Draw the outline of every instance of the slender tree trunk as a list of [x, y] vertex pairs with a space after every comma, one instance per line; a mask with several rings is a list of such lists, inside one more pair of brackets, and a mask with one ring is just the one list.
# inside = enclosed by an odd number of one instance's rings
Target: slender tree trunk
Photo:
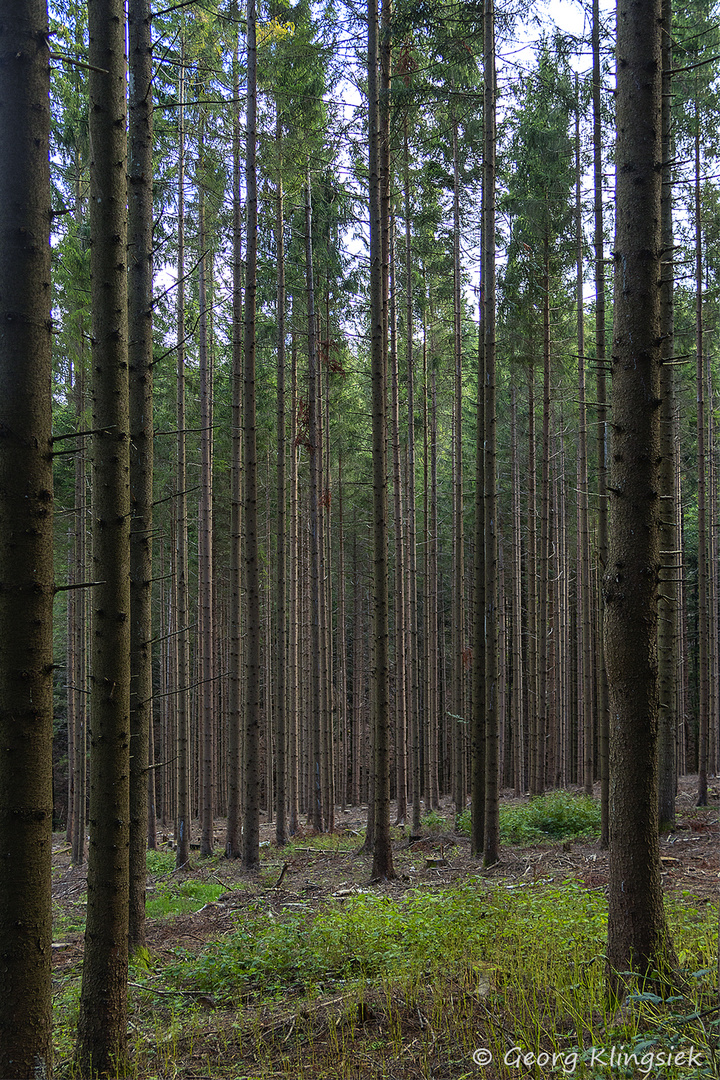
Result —
[[463, 811], [465, 804], [465, 746], [464, 677], [464, 534], [462, 439], [462, 361], [460, 227], [460, 194], [457, 121], [451, 105], [452, 123], [453, 176], [453, 353], [454, 360], [453, 443], [453, 522], [452, 659], [452, 699], [451, 703], [453, 742], [455, 751], [454, 772], [454, 797], [456, 817]]
[[212, 364], [208, 342], [207, 260], [207, 237], [205, 223], [204, 160], [204, 117], [200, 117], [200, 131], [198, 202], [199, 248], [198, 279], [198, 306], [200, 409], [200, 448], [201, 452], [200, 495], [198, 514], [198, 606], [199, 686], [198, 690], [201, 780], [201, 856], [212, 855], [214, 843], [215, 784], [214, 761], [215, 757], [213, 660], [214, 620], [212, 546], [213, 539], [212, 430]]
[[[238, 859], [242, 854], [242, 806], [241, 744], [242, 706], [242, 519], [242, 392], [243, 356], [242, 251], [242, 210], [240, 198], [240, 180], [241, 168], [239, 99], [240, 93], [239, 62], [239, 43], [236, 38], [233, 62], [233, 311], [232, 364], [231, 507], [230, 534], [230, 621], [228, 703], [228, 805], [225, 850], [226, 858]], [[238, 16], [237, 1], [233, 7], [234, 15]]]
[[319, 459], [322, 454], [317, 413], [317, 368], [315, 302], [312, 243], [312, 213], [310, 179], [308, 174], [305, 198], [306, 281], [308, 302], [308, 380], [309, 502], [311, 571], [310, 576], [311, 607], [310, 706], [311, 740], [311, 805], [310, 814], [313, 827], [317, 832], [322, 832], [324, 827], [322, 789], [322, 734], [321, 711], [322, 676], [321, 635], [321, 591], [323, 584], [321, 580], [320, 493]]
[[543, 242], [543, 373], [543, 410], [541, 484], [541, 512], [537, 633], [538, 637], [538, 686], [535, 772], [531, 790], [534, 795], [543, 794], [546, 782], [546, 741], [549, 730], [550, 711], [548, 705], [548, 631], [549, 627], [550, 551], [550, 431], [551, 417], [549, 295], [550, 283], [549, 260], [549, 238], [546, 232]]
[[53, 670], [52, 653], [53, 553], [53, 490], [51, 440], [51, 302], [50, 279], [49, 73], [47, 4], [40, 0], [20, 0], [5, 7], [0, 35], [0, 308], [3, 330], [0, 340], [0, 518], [0, 624], [3, 642], [0, 657], [0, 841], [3, 869], [0, 879], [0, 984], [3, 1006], [0, 1010], [0, 1075], [21, 1079], [52, 1075], [51, 1006], [51, 898]]
[[152, 515], [153, 487], [153, 367], [152, 316], [152, 56], [149, 0], [129, 0], [128, 13], [130, 90], [129, 99], [128, 243], [130, 270], [128, 280], [129, 326], [130, 438], [130, 482], [132, 513], [130, 537], [131, 578], [130, 819], [130, 882], [129, 943], [131, 952], [145, 945], [145, 899], [148, 826], [148, 788], [149, 742], [152, 732]]
[[535, 788], [539, 750], [538, 729], [539, 703], [538, 592], [537, 527], [537, 503], [535, 417], [535, 368], [533, 351], [531, 344], [527, 370], [528, 392], [528, 503], [527, 507], [528, 525], [527, 619], [528, 654], [528, 719], [527, 726], [529, 741], [529, 788], [531, 794], [536, 794]]
[[674, 315], [673, 214], [672, 183], [671, 80], [672, 57], [671, 28], [672, 15], [671, 0], [662, 0], [663, 36], [662, 174], [661, 215], [661, 334], [662, 343], [660, 440], [661, 454], [660, 477], [660, 543], [661, 571], [658, 609], [659, 757], [659, 825], [661, 830], [674, 829], [675, 815], [678, 708], [677, 678], [678, 674], [678, 577], [681, 572], [675, 500], [675, 482], [677, 447], [675, 435]]
[[93, 563], [93, 615], [91, 674], [91, 755], [87, 921], [78, 1031], [78, 1064], [82, 1075], [90, 1076], [123, 1068], [127, 1039], [129, 841], [130, 565], [129, 421], [127, 271], [125, 260], [127, 237], [127, 184], [125, 16], [122, 0], [91, 0], [88, 6], [89, 20], [91, 184], [90, 200], [93, 366]]
[[338, 585], [337, 646], [338, 728], [340, 742], [339, 797], [342, 810], [347, 809], [350, 735], [348, 724], [348, 693], [346, 603], [345, 547], [343, 515], [342, 471], [342, 453], [338, 461]]
[[526, 789], [525, 754], [525, 725], [522, 625], [522, 541], [520, 487], [520, 465], [518, 448], [517, 401], [516, 387], [513, 383], [511, 403], [511, 458], [512, 480], [512, 580], [511, 607], [512, 629], [512, 698], [511, 709], [514, 758], [513, 782], [516, 796], [522, 795]]
[[416, 835], [420, 832], [421, 810], [421, 729], [418, 666], [418, 635], [417, 556], [415, 490], [415, 429], [413, 319], [411, 216], [408, 139], [406, 117], [404, 127], [404, 164], [403, 173], [405, 228], [406, 328], [407, 400], [408, 415], [407, 458], [408, 572], [407, 587], [409, 615], [406, 626], [407, 646], [409, 719], [412, 744], [412, 767], [411, 794], [413, 810], [412, 834]]
[[[85, 588], [71, 592], [73, 619], [70, 633], [74, 641], [71, 675], [71, 694], [74, 702], [72, 850], [73, 865], [82, 865], [85, 859], [87, 783], [87, 699], [88, 597]], [[86, 443], [82, 440], [75, 456], [75, 529], [73, 548], [75, 581], [82, 584], [87, 578], [87, 529], [88, 507]], [[79, 325], [80, 350], [76, 368], [76, 392], [78, 427], [83, 428], [85, 409], [85, 380], [84, 329], [81, 317]]]
[[297, 832], [299, 815], [299, 790], [298, 737], [300, 725], [300, 699], [298, 649], [299, 628], [301, 609], [299, 593], [300, 574], [298, 524], [298, 484], [297, 413], [298, 409], [297, 394], [297, 361], [296, 338], [293, 332], [291, 350], [291, 410], [290, 509], [290, 539], [289, 560], [290, 570], [289, 593], [289, 655], [288, 670], [289, 692], [288, 696], [289, 706], [289, 777], [288, 784], [289, 806], [289, 832], [291, 836]]
[[[606, 404], [607, 396], [605, 322], [605, 280], [603, 206], [602, 109], [601, 93], [602, 81], [600, 54], [600, 25], [599, 0], [593, 0], [592, 17], [593, 83], [593, 144], [594, 212], [595, 309], [596, 396], [597, 402], [597, 476], [598, 498], [597, 554], [602, 575], [608, 564], [608, 501], [607, 478], [609, 446], [609, 429]], [[601, 789], [601, 847], [606, 848], [609, 843], [609, 711], [604, 634], [598, 634], [596, 662], [597, 682], [597, 703]], [[600, 597], [601, 612], [604, 611], [604, 599]]]
[[176, 694], [178, 763], [178, 801], [176, 827], [176, 867], [183, 867], [189, 862], [191, 817], [190, 763], [191, 757], [190, 708], [190, 667], [188, 553], [185, 381], [185, 244], [184, 213], [185, 143], [184, 120], [185, 80], [184, 70], [185, 56], [183, 39], [179, 80], [179, 95], [178, 238], [177, 299], [177, 380], [176, 403], [177, 436], [176, 557], [177, 599], [177, 679]]
[[396, 273], [394, 253], [394, 221], [391, 230], [391, 291], [390, 298], [391, 316], [390, 320], [391, 328], [390, 343], [393, 481], [394, 552], [395, 558], [394, 593], [395, 710], [396, 794], [397, 806], [396, 825], [404, 825], [407, 814], [407, 741], [406, 684], [407, 675], [405, 617], [405, 563], [402, 489], [400, 454], [399, 380], [397, 346]]
[[259, 826], [261, 775], [259, 755], [261, 712], [260, 597], [258, 537], [256, 424], [256, 373], [257, 216], [256, 121], [257, 105], [256, 0], [247, 0], [247, 97], [246, 120], [246, 210], [247, 242], [244, 335], [243, 494], [245, 557], [245, 590], [247, 613], [247, 645], [245, 651], [244, 782], [243, 865], [246, 870], [255, 870], [259, 864]]
[[373, 517], [373, 674], [372, 683], [374, 751], [374, 821], [372, 878], [387, 879], [394, 877], [390, 827], [390, 747], [388, 584], [388, 571], [386, 431], [386, 387], [387, 347], [382, 240], [384, 228], [382, 205], [384, 148], [382, 143], [388, 136], [380, 101], [378, 71], [380, 55], [378, 46], [379, 28], [377, 0], [368, 0], [368, 77], [369, 133], [371, 355], [372, 403]]
[[594, 729], [592, 707], [590, 636], [590, 549], [588, 519], [587, 412], [586, 408], [583, 273], [583, 251], [580, 148], [580, 107], [577, 74], [575, 84], [577, 98], [575, 152], [576, 174], [576, 193], [575, 216], [577, 252], [576, 261], [578, 376], [578, 414], [579, 424], [577, 457], [578, 491], [577, 497], [579, 562], [577, 567], [578, 589], [579, 654], [580, 664], [578, 675], [578, 721], [582, 728], [584, 749], [583, 770], [583, 786], [586, 794], [592, 795], [594, 776]]
[[499, 646], [498, 635], [499, 585], [496, 471], [496, 335], [495, 205], [496, 145], [494, 0], [484, 0], [484, 79], [483, 226], [483, 285], [485, 296], [484, 310], [485, 434], [485, 600], [486, 622], [485, 651], [485, 832], [483, 850], [484, 866], [492, 866], [499, 860]]
[[615, 245], [616, 287], [612, 376], [613, 459], [610, 557], [604, 583], [606, 607], [605, 630], [612, 721], [610, 759], [613, 794], [610, 805], [610, 874], [607, 960], [611, 989], [621, 995], [630, 969], [647, 976], [653, 971], [666, 972], [674, 961], [663, 905], [658, 841], [657, 774], [658, 687], [657, 682], [657, 580], [660, 563], [658, 483], [660, 378], [660, 265], [661, 127], [662, 84], [660, 0], [619, 0], [617, 58], [616, 231]]
[[286, 684], [288, 641], [287, 631], [286, 538], [286, 521], [285, 372], [285, 283], [283, 191], [282, 180], [282, 125], [279, 107], [276, 103], [276, 143], [278, 150], [278, 175], [276, 197], [277, 316], [278, 349], [277, 354], [277, 454], [276, 477], [277, 501], [276, 548], [276, 630], [275, 634], [276, 660], [273, 665], [276, 681], [275, 725], [276, 775], [276, 843], [281, 847], [287, 842], [288, 836], [286, 807], [287, 799], [286, 728], [287, 696]]
[[697, 491], [698, 570], [697, 574], [698, 598], [698, 786], [697, 806], [707, 805], [707, 766], [709, 731], [709, 676], [708, 653], [709, 625], [708, 601], [706, 464], [705, 445], [706, 434], [704, 376], [703, 270], [702, 258], [703, 246], [701, 211], [700, 170], [700, 133], [699, 104], [695, 102], [695, 173], [694, 192], [695, 226], [696, 350], [696, 389]]

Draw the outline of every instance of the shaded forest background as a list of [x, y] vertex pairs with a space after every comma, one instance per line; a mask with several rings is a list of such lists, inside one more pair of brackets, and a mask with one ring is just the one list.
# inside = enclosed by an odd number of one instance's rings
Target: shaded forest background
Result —
[[[332, 829], [334, 807], [370, 800], [371, 483], [366, 130], [362, 25], [351, 12], [301, 5], [260, 12], [258, 35], [257, 469], [260, 588], [260, 800], [272, 818], [281, 799], [293, 830], [311, 806], [313, 764], [321, 763], [321, 804], [313, 824]], [[611, 255], [612, 96], [608, 26], [598, 21], [594, 78], [590, 34], [581, 40], [546, 24], [518, 57], [512, 43], [525, 33], [520, 14], [501, 12], [499, 25], [497, 420], [499, 577], [498, 638], [501, 784], [520, 792], [581, 783], [588, 791], [601, 776], [606, 695], [601, 637], [607, 450], [613, 432], [605, 404], [612, 275], [602, 272]], [[482, 134], [481, 15], [471, 4], [396, 5], [388, 112], [390, 165], [388, 486], [390, 494], [392, 793], [403, 821], [409, 801], [428, 809], [449, 793], [461, 812], [469, 795], [479, 278]], [[243, 404], [233, 403], [233, 265], [233, 190], [244, 206], [245, 178], [232, 164], [245, 119], [244, 19], [210, 3], [175, 7], [154, 15], [153, 99], [153, 512], [151, 805], [165, 825], [178, 814], [178, 721], [186, 710], [191, 738], [188, 762], [193, 817], [225, 815], [233, 771], [228, 718], [243, 696], [230, 685], [233, 468]], [[717, 232], [715, 26], [711, 4], [693, 4], [675, 12], [673, 102], [675, 242], [674, 440], [673, 549], [665, 554], [676, 639], [671, 722], [677, 772], [717, 772], [718, 688], [718, 650], [716, 411]], [[68, 583], [55, 605], [55, 816], [77, 843], [84, 826], [92, 535], [88, 440], [62, 437], [90, 430], [87, 70], [81, 62], [56, 65], [53, 86], [53, 266], [56, 579]], [[54, 40], [61, 54], [82, 59], [87, 41], [84, 6], [69, 3], [55, 13]], [[311, 483], [318, 484], [319, 623], [312, 625]], [[316, 373], [308, 383], [308, 305], [314, 310]], [[319, 651], [321, 696], [312, 710], [312, 649]]]

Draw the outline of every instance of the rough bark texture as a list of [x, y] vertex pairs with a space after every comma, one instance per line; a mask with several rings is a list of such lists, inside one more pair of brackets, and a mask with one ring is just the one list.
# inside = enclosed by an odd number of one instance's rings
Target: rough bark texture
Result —
[[0, 1010], [0, 1076], [23, 1078], [51, 1075], [51, 904], [50, 897], [52, 806], [52, 633], [53, 557], [51, 428], [49, 94], [48, 18], [44, 0], [19, 0], [0, 14], [0, 357], [0, 624], [3, 644], [0, 663], [0, 983], [3, 1006]]
[[131, 742], [130, 807], [130, 891], [129, 930], [131, 951], [145, 945], [145, 900], [148, 823], [148, 762], [152, 720], [152, 658], [151, 651], [153, 447], [152, 255], [152, 54], [149, 0], [130, 0], [128, 7], [130, 82], [129, 106], [128, 231], [129, 269], [129, 331], [130, 427], [131, 436], [130, 479], [132, 512], [131, 529], [131, 698], [130, 731]]
[[604, 580], [606, 651], [610, 696], [610, 871], [607, 957], [611, 987], [620, 992], [631, 969], [643, 974], [666, 968], [670, 943], [663, 909], [657, 822], [657, 746], [658, 718], [657, 643], [657, 586], [659, 566], [659, 533], [660, 297], [661, 79], [660, 0], [619, 0], [617, 55], [616, 230], [615, 247], [616, 280], [612, 396], [613, 441], [611, 491], [612, 501], [609, 562]]
[[129, 868], [130, 549], [128, 350], [126, 247], [127, 225], [125, 51], [125, 18], [122, 0], [90, 0], [89, 13], [91, 182], [90, 199], [93, 366], [93, 581], [100, 583], [92, 590], [91, 725], [91, 753], [87, 919], [79, 1023], [78, 1061], [82, 1075], [88, 1077], [121, 1068], [127, 1041], [128, 912]]

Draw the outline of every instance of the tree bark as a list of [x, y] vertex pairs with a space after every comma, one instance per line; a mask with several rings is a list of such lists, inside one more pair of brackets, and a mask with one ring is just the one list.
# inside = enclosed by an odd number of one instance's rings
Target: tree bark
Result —
[[259, 864], [259, 825], [261, 777], [259, 755], [261, 696], [260, 632], [261, 628], [258, 537], [255, 369], [256, 365], [257, 219], [256, 117], [257, 102], [256, 0], [247, 0], [247, 98], [246, 121], [246, 214], [247, 240], [243, 386], [244, 390], [243, 439], [244, 484], [245, 591], [247, 608], [247, 646], [245, 652], [245, 697], [243, 867], [247, 870], [255, 870]]
[[[598, 496], [597, 554], [602, 575], [608, 564], [608, 511], [607, 466], [610, 434], [606, 404], [607, 395], [605, 325], [605, 280], [603, 206], [602, 109], [601, 93], [602, 81], [600, 54], [600, 25], [599, 0], [593, 0], [592, 17], [593, 85], [593, 154], [595, 297], [595, 333], [597, 424], [597, 474]], [[601, 848], [607, 848], [609, 841], [609, 712], [604, 635], [599, 634], [596, 662], [597, 684], [597, 702], [601, 788]], [[605, 604], [601, 596], [601, 610]]]
[[[242, 391], [243, 357], [242, 252], [242, 211], [240, 197], [240, 128], [239, 105], [240, 88], [239, 67], [239, 44], [236, 37], [233, 62], [233, 265], [232, 397], [230, 564], [230, 628], [228, 706], [228, 809], [225, 846], [225, 857], [235, 859], [242, 856], [241, 759], [242, 687], [242, 537]], [[237, 18], [237, 1], [232, 8]]]
[[53, 492], [51, 438], [51, 300], [50, 281], [49, 70], [47, 5], [41, 0], [20, 0], [5, 7], [0, 34], [0, 312], [3, 329], [0, 344], [0, 619], [3, 646], [0, 655], [0, 846], [3, 867], [0, 876], [0, 986], [4, 1008], [0, 1009], [0, 1075], [21, 1078], [52, 1075], [51, 1008], [51, 898], [53, 671], [52, 645], [53, 559]]
[[610, 552], [604, 585], [606, 607], [605, 632], [612, 723], [610, 745], [610, 870], [607, 962], [611, 991], [622, 995], [629, 971], [666, 973], [672, 963], [672, 948], [663, 909], [657, 821], [657, 743], [658, 721], [657, 647], [657, 583], [659, 567], [659, 517], [660, 265], [661, 129], [662, 81], [660, 0], [619, 0], [617, 54], [616, 231], [615, 243], [616, 285], [612, 380], [613, 431]]
[[130, 550], [128, 330], [126, 246], [127, 242], [127, 183], [125, 18], [123, 0], [89, 0], [89, 21], [91, 184], [90, 199], [93, 365], [93, 580], [100, 583], [92, 589], [91, 750], [87, 919], [78, 1033], [78, 1066], [87, 1077], [123, 1068], [127, 1042], [128, 907], [129, 873]]
[[180, 104], [178, 122], [179, 153], [178, 178], [177, 337], [176, 420], [177, 424], [176, 511], [177, 520], [176, 535], [177, 643], [177, 706], [178, 789], [176, 829], [176, 867], [181, 867], [189, 863], [191, 818], [190, 764], [191, 743], [190, 722], [190, 667], [188, 557], [185, 379], [185, 231], [184, 227], [185, 185], [185, 141], [184, 118], [185, 82], [185, 51], [182, 39], [178, 95]]
[[278, 152], [278, 169], [276, 199], [277, 316], [277, 452], [276, 475], [277, 506], [276, 543], [276, 624], [275, 637], [276, 659], [273, 665], [276, 681], [275, 724], [276, 784], [276, 844], [282, 847], [288, 840], [287, 815], [286, 717], [287, 711], [287, 695], [286, 686], [288, 639], [287, 629], [286, 540], [286, 523], [285, 372], [286, 359], [285, 340], [285, 281], [284, 214], [282, 175], [282, 124], [279, 106], [276, 102], [276, 144]]
[[383, 186], [381, 140], [388, 136], [381, 121], [381, 107], [378, 81], [379, 47], [378, 0], [368, 0], [369, 185], [370, 201], [370, 289], [372, 412], [373, 510], [373, 666], [372, 681], [374, 765], [373, 879], [388, 879], [394, 877], [390, 828], [390, 761], [389, 742], [390, 720], [389, 685], [388, 561], [386, 414], [386, 371], [387, 365], [386, 298], [383, 294], [382, 236], [383, 224], [381, 197]]
[[662, 171], [661, 220], [661, 332], [662, 344], [660, 442], [661, 457], [660, 472], [660, 549], [661, 563], [658, 617], [659, 747], [659, 823], [661, 831], [674, 828], [675, 816], [678, 709], [677, 677], [678, 673], [678, 577], [681, 571], [675, 500], [675, 482], [677, 447], [675, 433], [674, 315], [673, 216], [672, 186], [671, 79], [672, 58], [671, 27], [672, 13], [670, 0], [662, 0], [663, 36]]
[[499, 588], [496, 464], [496, 354], [495, 175], [496, 169], [494, 0], [484, 0], [484, 142], [483, 165], [483, 260], [484, 316], [484, 362], [485, 384], [484, 407], [485, 427], [485, 605], [486, 619], [485, 652], [485, 806], [483, 861], [485, 866], [493, 865], [499, 861], [499, 661], [498, 618]]
[[152, 583], [153, 418], [152, 264], [152, 54], [149, 0], [128, 0], [129, 85], [128, 251], [130, 264], [128, 282], [129, 322], [130, 441], [130, 484], [132, 515], [130, 530], [131, 616], [130, 779], [130, 878], [129, 945], [132, 953], [145, 945], [145, 900], [148, 827], [148, 788], [149, 742], [152, 732]]

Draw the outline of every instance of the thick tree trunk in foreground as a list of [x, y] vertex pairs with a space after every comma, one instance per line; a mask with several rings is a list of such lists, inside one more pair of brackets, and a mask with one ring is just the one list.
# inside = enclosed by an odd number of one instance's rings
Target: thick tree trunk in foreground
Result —
[[613, 446], [612, 456], [610, 554], [604, 585], [606, 606], [605, 631], [612, 722], [610, 744], [610, 870], [607, 960], [611, 989], [621, 994], [631, 969], [643, 975], [669, 968], [671, 945], [663, 908], [657, 821], [657, 746], [658, 722], [657, 622], [659, 555], [659, 488], [660, 351], [661, 43], [660, 0], [619, 0], [617, 56], [616, 231], [615, 246], [616, 280], [612, 394]]
[[3, 328], [0, 345], [0, 624], [3, 645], [0, 661], [0, 950], [0, 994], [0, 1076], [23, 1078], [51, 1075], [51, 992], [52, 666], [53, 537], [52, 512], [50, 288], [49, 68], [47, 7], [43, 0], [20, 0], [5, 7], [0, 28], [0, 317]]
[[92, 590], [91, 725], [91, 752], [87, 919], [79, 1023], [78, 1062], [82, 1076], [122, 1069], [127, 1040], [128, 908], [129, 875], [130, 539], [127, 269], [125, 265], [127, 230], [125, 51], [125, 22], [123, 0], [90, 0], [89, 9], [91, 184], [90, 198], [93, 365], [93, 581], [100, 583]]

